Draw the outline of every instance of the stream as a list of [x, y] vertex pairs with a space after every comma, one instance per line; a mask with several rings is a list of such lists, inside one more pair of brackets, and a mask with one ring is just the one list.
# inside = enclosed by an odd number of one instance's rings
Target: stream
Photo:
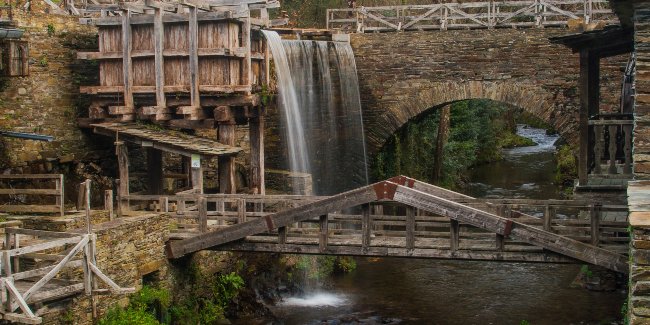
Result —
[[[308, 293], [303, 297], [288, 298], [270, 308], [283, 324], [521, 324], [524, 320], [532, 324], [604, 324], [609, 324], [618, 317], [626, 294], [621, 290], [610, 292], [593, 292], [569, 286], [580, 270], [580, 265], [516, 263], [385, 258], [357, 258], [357, 270], [346, 275], [332, 278], [325, 288]], [[494, 198], [505, 197], [545, 199], [559, 197], [558, 188], [552, 184], [555, 165], [553, 154], [557, 137], [546, 135], [545, 131], [519, 125], [517, 133], [535, 140], [537, 146], [504, 150], [504, 160], [475, 168], [469, 172], [470, 183], [466, 191], [469, 195]]]

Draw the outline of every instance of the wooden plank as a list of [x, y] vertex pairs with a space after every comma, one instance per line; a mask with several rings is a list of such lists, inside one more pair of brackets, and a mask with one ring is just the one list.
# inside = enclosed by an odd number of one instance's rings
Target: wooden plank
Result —
[[59, 232], [40, 230], [21, 228], [5, 228], [5, 233], [12, 234], [19, 234], [38, 237], [55, 238], [67, 238], [78, 237], [79, 234], [68, 233], [64, 232]]
[[543, 229], [546, 231], [552, 232], [553, 231], [552, 226], [552, 220], [555, 219], [556, 215], [556, 211], [555, 207], [548, 205], [545, 206], [544, 216]]
[[165, 82], [163, 49], [164, 51], [164, 41], [163, 10], [156, 8], [154, 16], [153, 37], [154, 37], [155, 67], [156, 97], [156, 106], [163, 108], [167, 106], [166, 98], [164, 90]]
[[52, 206], [44, 205], [0, 205], [0, 212], [15, 213], [60, 213], [60, 206], [50, 205]]
[[0, 189], [0, 195], [19, 195], [17, 194], [33, 195], [60, 196], [60, 189], [29, 189], [13, 188], [8, 189]]
[[61, 246], [68, 244], [75, 244], [84, 238], [82, 236], [78, 236], [76, 237], [64, 238], [56, 240], [38, 244], [23, 247], [16, 249], [12, 249], [5, 252], [10, 256], [16, 256], [45, 250]]
[[79, 293], [83, 291], [84, 283], [80, 283], [49, 290], [37, 293], [31, 296], [27, 301], [29, 303], [36, 303], [48, 301], [56, 300], [74, 295]]
[[241, 27], [241, 40], [242, 44], [240, 45], [246, 49], [246, 55], [241, 63], [241, 70], [242, 76], [239, 84], [247, 85], [251, 85], [253, 80], [252, 75], [251, 47], [251, 18], [244, 18], [243, 23]]
[[[16, 281], [26, 279], [43, 276], [47, 274], [57, 266], [55, 264], [51, 266], [16, 273], [15, 272], [12, 276]], [[67, 263], [64, 267], [67, 268], [76, 268], [82, 266], [82, 260], [74, 260]], [[66, 256], [60, 256], [61, 258], [57, 261], [60, 262]]]
[[104, 210], [109, 212], [109, 221], [112, 221], [114, 218], [114, 207], [113, 190], [105, 190], [104, 201]]
[[[8, 290], [17, 303], [17, 307], [13, 307], [7, 312], [13, 312], [18, 306], [26, 316], [30, 318], [36, 318], [36, 317], [31, 310], [25, 301], [28, 297], [27, 295], [23, 296], [14, 285], [12, 280], [6, 279], [4, 282], [5, 286]], [[7, 300], [11, 301], [12, 299]]]
[[97, 266], [91, 263], [89, 266], [92, 272], [99, 278], [109, 286], [111, 291], [112, 292], [116, 294], [122, 294], [131, 293], [135, 292], [135, 288], [123, 288], [118, 285], [101, 271]]
[[189, 60], [190, 82], [190, 88], [191, 106], [200, 107], [199, 81], [198, 72], [199, 67], [198, 54], [198, 32], [197, 7], [189, 7], [189, 27], [188, 31], [189, 43]]
[[[218, 157], [219, 179], [219, 189], [221, 193], [236, 194], [235, 171], [235, 157], [231, 156]], [[234, 120], [229, 122], [220, 122], [218, 125], [218, 141], [222, 144], [234, 147], [236, 139], [236, 125]]]
[[130, 16], [131, 16], [130, 11], [127, 10], [122, 17], [122, 48], [123, 72], [124, 106], [132, 108], [134, 107], [132, 87], [133, 86], [132, 63], [131, 51], [132, 47]]
[[251, 159], [250, 166], [251, 187], [254, 193], [263, 195], [266, 193], [265, 188], [265, 177], [264, 173], [265, 169], [264, 142], [264, 132], [265, 124], [264, 117], [261, 113], [256, 116], [249, 119], [249, 135], [251, 151], [250, 158]]
[[0, 174], [0, 179], [59, 179], [61, 176], [61, 174], [5, 174]]
[[590, 220], [591, 228], [590, 226], [591, 242], [592, 245], [597, 246], [600, 242], [600, 229], [601, 213], [599, 204], [595, 204], [590, 207]]

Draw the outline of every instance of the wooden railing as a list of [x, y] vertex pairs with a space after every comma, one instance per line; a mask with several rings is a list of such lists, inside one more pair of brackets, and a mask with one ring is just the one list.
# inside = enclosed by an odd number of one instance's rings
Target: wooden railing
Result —
[[[0, 196], [10, 196], [9, 203], [4, 204], [0, 203], [0, 212], [19, 213], [59, 213], [62, 217], [64, 214], [64, 176], [60, 174], [20, 174], [16, 175], [0, 175], [0, 183], [6, 183], [10, 188], [0, 188]], [[16, 204], [15, 196], [42, 196], [55, 197], [55, 202], [50, 204]], [[35, 183], [40, 183], [42, 182], [52, 182], [54, 187], [44, 188], [13, 188], [15, 183], [29, 183], [31, 187]], [[31, 203], [28, 199], [24, 202]]]
[[327, 9], [327, 28], [362, 32], [445, 29], [470, 29], [479, 28], [567, 26], [568, 20], [573, 19], [582, 19], [587, 23], [594, 21], [603, 21], [607, 23], [616, 23], [616, 17], [609, 7], [607, 0], [532, 0], [528, 1], [492, 1], [461, 3], [446, 3], [426, 5], [414, 5], [371, 7], [362, 7], [346, 9]]
[[632, 175], [632, 145], [634, 122], [631, 118], [631, 114], [612, 114], [608, 115], [602, 115], [588, 122], [593, 131], [593, 158], [591, 174], [602, 176], [605, 175]]

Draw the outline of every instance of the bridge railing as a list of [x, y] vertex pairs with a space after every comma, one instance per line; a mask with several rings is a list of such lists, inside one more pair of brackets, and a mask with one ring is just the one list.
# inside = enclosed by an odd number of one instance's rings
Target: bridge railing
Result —
[[530, 0], [528, 1], [495, 1], [460, 3], [445, 3], [426, 5], [414, 5], [371, 7], [362, 7], [343, 9], [327, 9], [327, 28], [343, 30], [354, 32], [373, 32], [415, 30], [477, 29], [486, 28], [549, 27], [566, 27], [570, 19], [581, 19], [587, 23], [598, 21], [602, 21], [606, 23], [617, 23], [617, 18], [609, 7], [607, 0]]
[[599, 177], [631, 177], [632, 173], [632, 146], [634, 122], [632, 114], [602, 114], [590, 120], [589, 123], [591, 129], [590, 136], [593, 136], [593, 155], [592, 162], [588, 165], [592, 166], [590, 174]]

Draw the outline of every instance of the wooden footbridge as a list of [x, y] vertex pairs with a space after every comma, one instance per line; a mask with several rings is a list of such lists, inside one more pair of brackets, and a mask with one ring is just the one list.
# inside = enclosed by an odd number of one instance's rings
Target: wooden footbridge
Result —
[[398, 177], [329, 197], [229, 195], [225, 194], [164, 197], [133, 195], [120, 200], [141, 201], [156, 201], [155, 205], [163, 211], [176, 210], [171, 214], [179, 220], [179, 228], [172, 233], [168, 248], [168, 257], [176, 258], [204, 249], [242, 251], [369, 256], [385, 256], [477, 260], [570, 263], [583, 261], [623, 273], [628, 273], [626, 252], [628, 239], [626, 215], [627, 207], [590, 205], [585, 202], [553, 200], [521, 200], [511, 199], [487, 200], [477, 199], [405, 177]]

